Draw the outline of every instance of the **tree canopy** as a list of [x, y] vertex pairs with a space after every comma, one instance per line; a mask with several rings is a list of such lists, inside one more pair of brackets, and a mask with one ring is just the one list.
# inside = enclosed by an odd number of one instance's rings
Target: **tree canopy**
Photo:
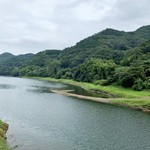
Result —
[[120, 31], [112, 29], [107, 29], [94, 35], [87, 38], [79, 42], [74, 46], [65, 49], [61, 51], [59, 50], [48, 50], [42, 51], [36, 54], [28, 54], [15, 56], [9, 53], [4, 53], [0, 55], [0, 75], [23, 76], [37, 76], [59, 78], [73, 79], [79, 81], [89, 82], [93, 82], [97, 80], [105, 80], [105, 85], [111, 84], [115, 84], [120, 85], [124, 87], [132, 88], [136, 90], [150, 89], [150, 26], [144, 26], [133, 32], [128, 32]]

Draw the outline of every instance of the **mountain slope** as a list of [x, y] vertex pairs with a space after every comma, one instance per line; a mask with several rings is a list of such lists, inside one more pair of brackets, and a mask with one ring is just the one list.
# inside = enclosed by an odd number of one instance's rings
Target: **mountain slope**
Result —
[[6, 52], [1, 54], [0, 55], [0, 62], [3, 62], [8, 60], [14, 57], [15, 56], [10, 53]]
[[[68, 66], [74, 67], [78, 65], [88, 58], [93, 57], [105, 59], [113, 59], [117, 64], [123, 57], [124, 51], [125, 51], [131, 48], [138, 46], [144, 42], [150, 39], [150, 25], [146, 26], [144, 26], [140, 28], [133, 32], [129, 32], [119, 31], [112, 29], [107, 29], [94, 35], [83, 40], [79, 42], [74, 46], [69, 48], [64, 49], [60, 56], [61, 59], [64, 66], [65, 67], [70, 67]], [[67, 62], [65, 61], [66, 59], [67, 61]]]
[[24, 66], [28, 64], [26, 63], [35, 55], [33, 54], [22, 54], [17, 56], [13, 55], [10, 53], [4, 53], [0, 55], [0, 75], [13, 75], [13, 69], [14, 71], [16, 67]]
[[49, 58], [54, 59], [58, 57], [58, 55], [62, 52], [59, 50], [46, 50], [41, 52], [40, 52], [33, 56], [31, 60], [30, 58], [30, 61], [27, 63], [30, 65], [41, 66], [42, 68], [45, 64], [47, 60], [48, 62], [48, 59], [51, 59]]
[[[27, 76], [48, 76], [60, 78], [72, 78], [76, 79], [74, 75], [78, 76], [78, 72], [81, 73], [82, 68], [88, 71], [87, 63], [91, 70], [95, 75], [95, 79], [107, 79], [108, 74], [113, 74], [109, 68], [105, 68], [111, 63], [114, 63], [112, 71], [114, 71], [116, 66], [124, 66], [133, 67], [133, 64], [137, 64], [136, 59], [139, 49], [141, 49], [140, 45], [146, 41], [150, 40], [150, 25], [147, 26], [144, 26], [132, 32], [128, 32], [120, 31], [112, 29], [107, 29], [102, 31], [79, 42], [74, 46], [67, 48], [62, 51], [58, 50], [46, 50], [38, 53], [34, 55], [32, 54], [13, 56], [10, 54], [2, 54], [2, 56], [9, 56], [7, 57], [1, 57], [0, 61], [4, 63], [0, 63], [0, 75], [4, 75]], [[141, 54], [141, 56], [146, 58], [147, 61], [149, 52], [146, 54]], [[145, 51], [150, 51], [148, 47], [144, 45]], [[144, 61], [139, 54], [140, 61]], [[90, 75], [90, 80], [92, 80], [92, 72]], [[94, 64], [91, 67], [90, 63]], [[100, 63], [103, 66], [99, 66]], [[98, 65], [100, 69], [97, 69]], [[131, 52], [131, 57], [130, 55]], [[102, 70], [100, 71], [97, 70]], [[103, 74], [102, 72], [103, 69]]]

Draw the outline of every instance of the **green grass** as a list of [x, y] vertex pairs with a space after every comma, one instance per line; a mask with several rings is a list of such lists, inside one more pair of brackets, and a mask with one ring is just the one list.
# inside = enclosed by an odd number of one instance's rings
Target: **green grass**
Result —
[[3, 123], [0, 119], [0, 128], [3, 124]]
[[2, 137], [5, 133], [3, 129], [2, 128], [2, 127], [5, 123], [4, 122], [0, 120], [0, 150], [10, 150], [8, 144], [7, 146], [6, 139], [5, 141]]
[[124, 105], [130, 106], [141, 107], [145, 108], [150, 110], [150, 100], [146, 99], [121, 99], [123, 100], [119, 99], [115, 99], [117, 100], [113, 100], [114, 103]]
[[0, 140], [0, 150], [10, 150], [5, 140], [1, 139]]
[[136, 91], [133, 90], [128, 88], [125, 88], [118, 86], [111, 85], [107, 86], [95, 85], [97, 84], [82, 82], [77, 82], [73, 80], [62, 79], [58, 79], [50, 78], [34, 77], [37, 79], [49, 81], [55, 82], [59, 82], [64, 83], [76, 85], [80, 86], [88, 90], [93, 89], [94, 89], [110, 93], [111, 94], [117, 95], [118, 97], [125, 98], [135, 98], [150, 97], [150, 90]]
[[89, 88], [92, 88], [108, 92], [109, 93], [117, 95], [118, 97], [129, 98], [138, 98], [148, 96], [150, 96], [150, 91], [146, 90], [140, 91], [135, 91], [131, 89], [124, 88], [122, 87], [110, 85], [108, 86], [92, 85], [88, 84], [84, 86], [89, 86]]
[[36, 77], [33, 79], [46, 80], [44, 81], [59, 82], [69, 84], [80, 86], [87, 90], [94, 89], [109, 93], [113, 95], [115, 95], [119, 97], [117, 98], [113, 98], [112, 101], [114, 104], [128, 106], [142, 107], [150, 110], [150, 90], [136, 91], [133, 90], [128, 88], [125, 88], [113, 85], [105, 86], [97, 85], [93, 83], [79, 82], [73, 81], [75, 80], [60, 79], [48, 78]]

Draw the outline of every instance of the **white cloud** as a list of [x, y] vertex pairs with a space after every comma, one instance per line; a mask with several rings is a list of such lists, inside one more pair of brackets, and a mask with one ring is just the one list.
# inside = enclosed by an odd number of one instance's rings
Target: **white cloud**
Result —
[[96, 0], [94, 1], [87, 1], [86, 3], [82, 3], [77, 6], [74, 9], [73, 7], [73, 12], [76, 17], [82, 21], [99, 21], [104, 18], [107, 12], [112, 8], [115, 1], [114, 0], [110, 1], [111, 0], [100, 1]]
[[0, 0], [0, 53], [7, 51], [11, 52], [15, 54], [31, 52], [35, 53], [42, 50], [47, 49], [54, 49], [52, 48], [61, 49], [73, 45], [80, 40], [87, 37], [108, 27], [109, 27], [121, 30], [134, 30], [139, 27], [143, 25], [150, 24], [150, 10], [149, 8], [150, 4], [150, 0], [99, 0], [62, 0], [23, 0]]

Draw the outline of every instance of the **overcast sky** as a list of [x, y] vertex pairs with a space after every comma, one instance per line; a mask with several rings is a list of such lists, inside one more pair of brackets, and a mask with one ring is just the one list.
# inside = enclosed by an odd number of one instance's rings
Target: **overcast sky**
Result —
[[14, 54], [29, 53], [36, 53], [43, 50], [48, 49], [63, 49], [66, 47], [75, 45], [75, 43], [106, 28], [112, 28], [120, 30], [131, 31], [136, 29], [141, 26], [150, 24], [150, 0], [0, 0], [0, 53], [6, 52], [10, 52]]

